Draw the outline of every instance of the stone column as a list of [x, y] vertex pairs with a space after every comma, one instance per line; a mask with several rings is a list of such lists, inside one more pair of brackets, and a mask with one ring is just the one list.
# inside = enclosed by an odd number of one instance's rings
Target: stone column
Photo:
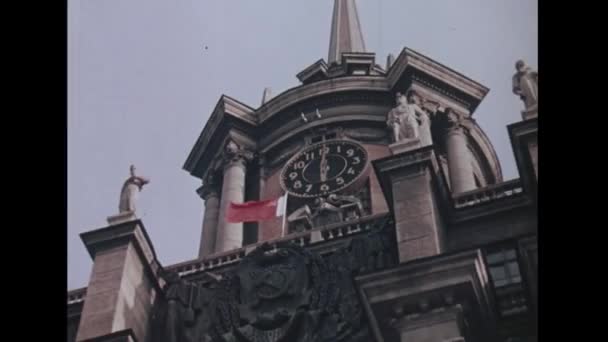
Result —
[[108, 227], [81, 234], [81, 238], [93, 260], [93, 266], [79, 325], [76, 341], [145, 341], [150, 336], [152, 311], [161, 285], [158, 275], [159, 266], [152, 246], [140, 220], [133, 220], [112, 225]]
[[243, 223], [228, 223], [225, 218], [226, 212], [230, 202], [239, 203], [243, 203], [245, 196], [246, 164], [252, 159], [252, 153], [244, 150], [231, 141], [227, 146], [224, 155], [224, 172], [218, 221], [219, 221], [215, 247], [215, 252], [222, 252], [242, 247], [243, 235]]
[[462, 118], [454, 112], [449, 109], [447, 111], [449, 126], [446, 139], [449, 175], [452, 194], [457, 194], [476, 189], [474, 178], [471, 156], [467, 144], [467, 139], [464, 128], [462, 124]]
[[220, 204], [219, 195], [217, 189], [217, 185], [213, 183], [207, 183], [197, 190], [197, 192], [204, 201], [205, 210], [203, 219], [200, 245], [199, 252], [199, 259], [215, 252], [215, 246], [217, 237], [217, 233]]

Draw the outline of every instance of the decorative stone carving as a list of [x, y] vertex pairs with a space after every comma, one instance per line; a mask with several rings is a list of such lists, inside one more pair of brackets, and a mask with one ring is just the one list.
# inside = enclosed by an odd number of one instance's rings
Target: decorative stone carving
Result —
[[417, 118], [419, 122], [419, 134], [420, 142], [421, 146], [433, 145], [431, 130], [431, 120], [429, 114], [426, 110], [421, 110]]
[[219, 192], [216, 184], [210, 183], [212, 184], [205, 184], [201, 186], [201, 187], [197, 189], [197, 192], [202, 199], [204, 200], [208, 200], [208, 198], [213, 197], [217, 197], [219, 196]]
[[538, 73], [525, 64], [523, 60], [518, 60], [515, 66], [517, 70], [512, 79], [513, 83], [513, 93], [519, 96], [524, 103], [526, 111], [529, 111], [537, 108], [538, 98]]
[[362, 203], [360, 199], [355, 196], [349, 195], [342, 195], [332, 194], [328, 196], [328, 201], [336, 206], [338, 206], [342, 212], [342, 217], [347, 221], [357, 219], [362, 216], [364, 211]]
[[308, 205], [304, 205], [297, 209], [288, 216], [287, 220], [291, 229], [291, 232], [301, 232], [306, 230], [310, 230], [313, 226], [312, 218], [312, 211]]
[[328, 198], [322, 197], [315, 198], [312, 215], [312, 220], [315, 227], [318, 227], [324, 225], [342, 222], [343, 220], [343, 215], [342, 210], [338, 207], [338, 203], [334, 203], [333, 201], [329, 201]]
[[121, 192], [119, 206], [119, 213], [135, 212], [136, 208], [135, 204], [137, 197], [138, 192], [141, 191], [144, 185], [150, 183], [149, 179], [139, 176], [135, 175], [135, 166], [131, 164], [130, 169], [130, 176], [124, 183]]
[[461, 114], [460, 114], [451, 108], [447, 107], [444, 112], [446, 118], [448, 131], [464, 128], [463, 122], [464, 120]]
[[201, 281], [195, 283], [183, 280], [177, 273], [164, 271], [162, 276], [166, 283], [164, 289], [165, 301], [158, 301], [153, 314], [152, 321], [153, 332], [152, 342], [192, 342], [196, 341], [207, 342], [213, 341], [212, 314], [214, 310], [212, 303], [213, 296], [219, 284], [219, 277], [207, 273]]
[[[372, 232], [353, 238], [348, 246], [340, 248], [330, 255], [324, 257], [291, 243], [279, 244], [275, 250], [268, 244], [263, 244], [247, 255], [233, 271], [224, 274], [221, 280], [206, 273], [203, 281], [192, 282], [181, 279], [175, 273], [166, 275], [165, 299], [156, 309], [153, 319], [153, 342], [284, 342], [349, 341], [362, 342], [372, 340], [353, 280], [354, 276], [361, 272], [373, 271], [396, 265], [396, 257], [390, 253], [392, 241], [389, 229], [376, 229]], [[378, 223], [380, 228], [387, 226], [386, 220]]]
[[387, 124], [391, 129], [393, 136], [394, 142], [398, 142], [403, 140], [419, 138], [419, 124], [417, 116], [426, 115], [420, 107], [416, 104], [414, 99], [415, 93], [410, 91], [407, 97], [400, 93], [396, 93], [396, 98], [397, 106], [388, 113]]
[[253, 152], [247, 149], [240, 146], [232, 140], [229, 140], [224, 149], [224, 153], [222, 155], [224, 168], [225, 167], [236, 164], [241, 165], [244, 167], [246, 163], [252, 160], [254, 156]]

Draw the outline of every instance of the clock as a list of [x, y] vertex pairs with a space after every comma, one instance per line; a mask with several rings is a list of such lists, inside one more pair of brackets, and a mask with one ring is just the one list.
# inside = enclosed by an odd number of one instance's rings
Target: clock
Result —
[[303, 198], [312, 198], [323, 196], [343, 190], [351, 186], [366, 173], [368, 164], [368, 156], [366, 150], [358, 143], [348, 140], [328, 140], [307, 147], [295, 155], [287, 162], [282, 171], [280, 180], [282, 188], [291, 195]]

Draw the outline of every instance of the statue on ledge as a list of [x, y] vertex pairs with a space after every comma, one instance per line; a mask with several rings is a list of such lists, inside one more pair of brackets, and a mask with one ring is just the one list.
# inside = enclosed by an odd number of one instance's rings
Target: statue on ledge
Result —
[[519, 96], [524, 103], [526, 111], [527, 110], [535, 109], [538, 101], [538, 73], [534, 71], [521, 60], [518, 60], [515, 65], [517, 71], [513, 76], [513, 93]]
[[149, 179], [139, 176], [135, 175], [135, 166], [131, 164], [130, 168], [130, 172], [131, 176], [126, 180], [122, 188], [120, 197], [119, 208], [119, 213], [131, 212], [135, 212], [135, 201], [136, 201], [138, 192], [142, 189], [144, 185], [150, 183]]
[[400, 93], [396, 93], [397, 106], [388, 113], [387, 124], [391, 129], [392, 131], [394, 142], [398, 142], [407, 139], [419, 138], [420, 133], [419, 132], [420, 122], [423, 121], [427, 114], [415, 103], [415, 93], [411, 90], [406, 96]]

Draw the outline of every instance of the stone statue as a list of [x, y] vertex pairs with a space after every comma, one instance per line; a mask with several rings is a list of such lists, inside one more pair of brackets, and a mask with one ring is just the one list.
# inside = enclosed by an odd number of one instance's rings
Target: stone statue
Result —
[[419, 122], [419, 133], [420, 141], [422, 146], [433, 145], [432, 139], [431, 126], [431, 121], [430, 116], [426, 109], [424, 109], [418, 114], [417, 118]]
[[525, 104], [525, 109], [528, 110], [536, 108], [538, 100], [538, 73], [534, 71], [521, 60], [518, 60], [515, 66], [517, 71], [513, 76], [513, 93], [519, 96]]
[[326, 198], [319, 197], [315, 199], [312, 215], [312, 218], [314, 226], [317, 227], [324, 225], [336, 223], [343, 221], [342, 210]]
[[342, 216], [345, 221], [356, 219], [362, 216], [364, 212], [363, 205], [360, 199], [355, 196], [351, 195], [342, 195], [332, 194], [327, 197], [327, 202], [337, 207], [342, 211]]
[[420, 124], [418, 118], [427, 114], [415, 103], [415, 92], [410, 91], [407, 97], [400, 93], [396, 95], [397, 106], [388, 113], [387, 123], [390, 128], [391, 126], [394, 141], [397, 142], [407, 139], [419, 138], [419, 128]]
[[131, 164], [130, 168], [130, 172], [131, 176], [126, 180], [122, 188], [121, 193], [119, 207], [119, 213], [130, 212], [135, 212], [135, 203], [137, 196], [138, 192], [142, 189], [144, 185], [150, 183], [149, 179], [139, 176], [135, 175], [135, 166]]

